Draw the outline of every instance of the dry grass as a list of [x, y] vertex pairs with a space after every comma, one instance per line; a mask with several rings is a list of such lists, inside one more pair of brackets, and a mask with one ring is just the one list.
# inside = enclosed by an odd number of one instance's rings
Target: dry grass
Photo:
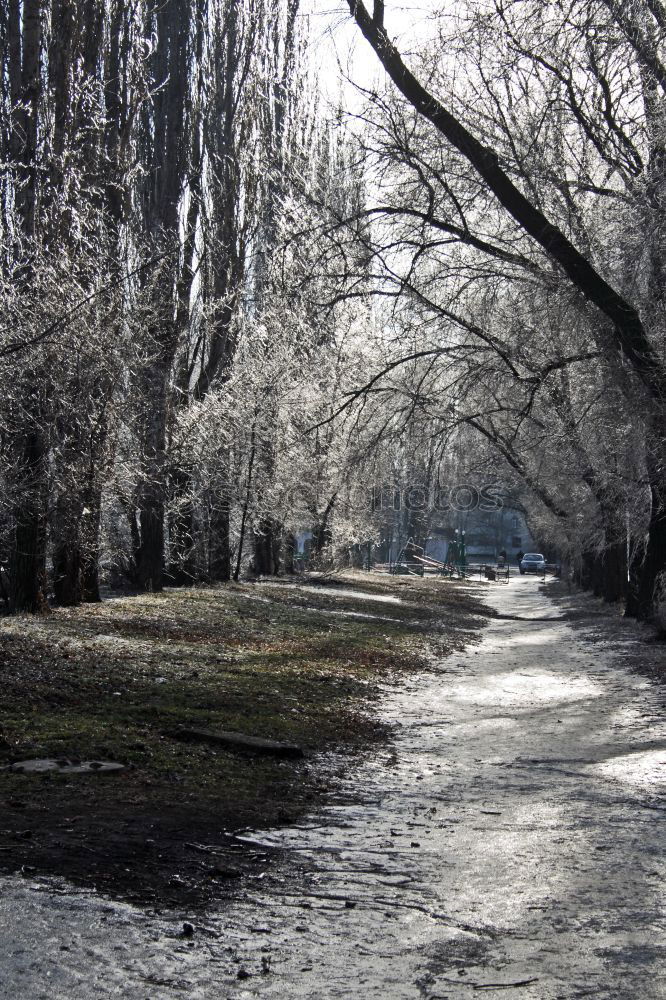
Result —
[[[153, 873], [141, 891], [163, 898], [168, 873], [169, 892], [179, 894], [172, 878], [176, 845], [246, 826], [260, 827], [293, 820], [315, 804], [327, 788], [313, 763], [251, 758], [207, 746], [181, 743], [166, 734], [182, 723], [298, 742], [310, 755], [329, 750], [352, 754], [388, 736], [371, 712], [379, 680], [386, 684], [427, 665], [429, 657], [460, 648], [476, 635], [482, 610], [464, 587], [445, 581], [392, 579], [363, 573], [303, 587], [278, 582], [168, 591], [163, 594], [111, 599], [99, 605], [57, 610], [45, 618], [4, 619], [0, 625], [0, 661], [4, 688], [0, 714], [1, 755], [6, 761], [45, 756], [114, 759], [129, 765], [124, 773], [110, 777], [22, 776], [0, 770], [0, 802], [4, 802], [7, 844], [0, 851], [0, 865], [15, 870], [21, 863], [83, 879], [81, 853], [97, 884], [123, 892], [149, 869]], [[146, 864], [145, 840], [165, 845], [165, 864]]]

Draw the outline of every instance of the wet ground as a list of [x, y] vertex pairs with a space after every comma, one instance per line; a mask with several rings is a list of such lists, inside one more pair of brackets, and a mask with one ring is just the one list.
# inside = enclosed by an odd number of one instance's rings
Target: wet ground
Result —
[[193, 919], [194, 931], [180, 929], [187, 913], [151, 913], [71, 892], [66, 885], [42, 880], [3, 880], [0, 901], [0, 996], [38, 1000], [122, 997], [128, 1000], [168, 1000], [172, 998], [357, 998], [386, 1000], [516, 996], [533, 1000], [585, 997], [650, 1000], [666, 996], [666, 794], [666, 726], [660, 689], [623, 667], [623, 649], [587, 643], [584, 630], [573, 630], [531, 577], [483, 590], [500, 615], [489, 624], [481, 643], [436, 665], [436, 669], [386, 693], [385, 717], [396, 726], [394, 749], [382, 752], [348, 778], [347, 795], [304, 828], [250, 836], [258, 843], [287, 847], [290, 867], [248, 884], [230, 908]]

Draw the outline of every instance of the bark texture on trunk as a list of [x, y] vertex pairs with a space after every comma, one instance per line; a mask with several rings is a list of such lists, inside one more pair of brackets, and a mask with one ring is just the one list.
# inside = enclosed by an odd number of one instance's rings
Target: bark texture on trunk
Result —
[[62, 606], [74, 606], [80, 603], [82, 598], [81, 579], [82, 557], [78, 540], [75, 536], [71, 541], [61, 540], [53, 547], [53, 589], [56, 603]]
[[626, 539], [609, 542], [602, 557], [604, 582], [603, 591], [604, 600], [609, 603], [614, 603], [626, 599], [628, 594], [628, 576]]
[[292, 575], [296, 572], [295, 563], [295, 555], [297, 548], [297, 540], [294, 533], [290, 532], [285, 536], [283, 549], [284, 561], [284, 573]]
[[185, 297], [184, 287], [179, 286], [179, 260], [175, 251], [179, 243], [179, 214], [190, 161], [192, 135], [190, 114], [189, 71], [192, 55], [192, 37], [190, 20], [194, 13], [192, 3], [179, 0], [166, 0], [151, 12], [149, 28], [156, 33], [156, 45], [151, 54], [151, 77], [158, 86], [151, 106], [146, 108], [143, 129], [143, 155], [150, 168], [146, 173], [143, 200], [145, 230], [154, 240], [156, 248], [175, 250], [160, 263], [158, 272], [152, 275], [153, 296], [151, 339], [155, 347], [155, 355], [147, 364], [140, 380], [143, 408], [139, 434], [143, 465], [142, 479], [137, 498], [140, 539], [135, 554], [135, 576], [138, 587], [151, 591], [162, 591], [164, 581], [165, 533], [165, 509], [167, 490], [166, 443], [170, 404], [170, 380], [179, 338], [177, 303]]
[[14, 542], [10, 558], [10, 609], [14, 612], [24, 612], [38, 613], [47, 610], [46, 587], [46, 551], [47, 533], [46, 492], [47, 472], [46, 467], [47, 453], [42, 434], [38, 431], [33, 431], [23, 436], [20, 447], [22, 463], [18, 484], [18, 497], [15, 509]]
[[636, 594], [629, 606], [639, 620], [649, 620], [654, 616], [658, 585], [666, 570], [666, 509], [663, 503], [661, 490], [653, 484], [651, 488], [652, 500], [652, 507], [644, 558], [640, 573], [640, 581]]
[[99, 542], [102, 508], [102, 489], [98, 484], [93, 484], [84, 496], [84, 508], [83, 523], [81, 532], [82, 546], [80, 577], [80, 586], [81, 600], [87, 603], [96, 603], [101, 601], [99, 574]]
[[169, 544], [170, 558], [168, 570], [169, 582], [176, 586], [188, 586], [197, 578], [197, 567], [195, 549], [195, 509], [189, 495], [192, 483], [190, 474], [179, 467], [172, 471], [170, 479], [170, 504], [173, 509], [169, 519]]
[[164, 579], [164, 504], [158, 489], [151, 496], [145, 491], [141, 501], [139, 523], [141, 539], [136, 559], [136, 577], [138, 585], [141, 589], [150, 592], [158, 592], [163, 589]]
[[[40, 612], [46, 609], [46, 554], [47, 532], [48, 447], [44, 432], [43, 400], [36, 388], [40, 380], [40, 372], [27, 371], [22, 386], [24, 402], [21, 418], [23, 426], [17, 429], [14, 441], [14, 451], [19, 472], [15, 486], [17, 499], [14, 511], [14, 542], [10, 557], [10, 608], [14, 611]], [[37, 169], [41, 88], [42, 8], [40, 0], [23, 0], [22, 5], [13, 0], [10, 9], [9, 68], [11, 97], [17, 98], [11, 140], [17, 176], [15, 203], [27, 251], [31, 253], [36, 233], [38, 187]], [[22, 287], [29, 292], [33, 268], [29, 262], [19, 272]]]
[[220, 499], [211, 518], [210, 531], [210, 578], [216, 582], [228, 582], [231, 578], [231, 558], [230, 521], [230, 506], [228, 502]]
[[155, 364], [145, 373], [143, 385], [143, 398], [144, 412], [141, 438], [142, 442], [144, 469], [137, 504], [139, 515], [138, 527], [140, 540], [135, 555], [135, 573], [137, 586], [145, 591], [158, 592], [163, 589], [164, 580], [166, 483], [165, 478], [166, 434], [168, 406], [169, 376], [172, 356], [168, 355], [163, 358], [161, 365]]
[[280, 554], [282, 538], [282, 532], [281, 525], [271, 517], [263, 517], [254, 532], [254, 546], [253, 567], [256, 574], [261, 576], [278, 574], [281, 566]]
[[333, 537], [330, 520], [337, 496], [333, 496], [329, 501], [320, 519], [314, 526], [312, 532], [311, 553], [311, 557], [315, 562], [320, 564], [332, 562], [332, 545]]

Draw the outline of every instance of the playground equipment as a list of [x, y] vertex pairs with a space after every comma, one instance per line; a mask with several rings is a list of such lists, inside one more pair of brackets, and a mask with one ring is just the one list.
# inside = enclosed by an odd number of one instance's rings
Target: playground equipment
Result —
[[464, 537], [461, 541], [450, 542], [447, 552], [447, 560], [444, 562], [425, 555], [425, 547], [417, 545], [410, 537], [401, 549], [395, 563], [391, 564], [390, 572], [395, 575], [414, 575], [423, 576], [428, 572], [450, 577], [457, 576], [464, 578], [466, 571], [466, 561]]

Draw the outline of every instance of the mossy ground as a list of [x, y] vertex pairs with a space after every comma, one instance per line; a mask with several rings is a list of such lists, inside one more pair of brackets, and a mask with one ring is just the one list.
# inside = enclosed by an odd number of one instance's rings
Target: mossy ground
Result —
[[[392, 578], [359, 573], [326, 581], [326, 587], [301, 578], [297, 587], [280, 582], [168, 591], [162, 594], [115, 598], [94, 606], [57, 610], [45, 618], [6, 618], [0, 625], [0, 673], [2, 680], [0, 763], [36, 757], [105, 758], [129, 765], [123, 773], [108, 776], [22, 775], [0, 770], [0, 869], [61, 875], [110, 893], [165, 903], [208, 898], [222, 880], [248, 871], [212, 869], [191, 844], [222, 843], [229, 831], [293, 822], [324, 795], [332, 782], [317, 765], [319, 753], [333, 749], [345, 757], [389, 737], [373, 715], [376, 686], [427, 666], [428, 657], [464, 647], [481, 624], [483, 609], [464, 586], [440, 580]], [[307, 751], [304, 762], [253, 757], [202, 744], [181, 742], [168, 735], [180, 724], [297, 742]]]

